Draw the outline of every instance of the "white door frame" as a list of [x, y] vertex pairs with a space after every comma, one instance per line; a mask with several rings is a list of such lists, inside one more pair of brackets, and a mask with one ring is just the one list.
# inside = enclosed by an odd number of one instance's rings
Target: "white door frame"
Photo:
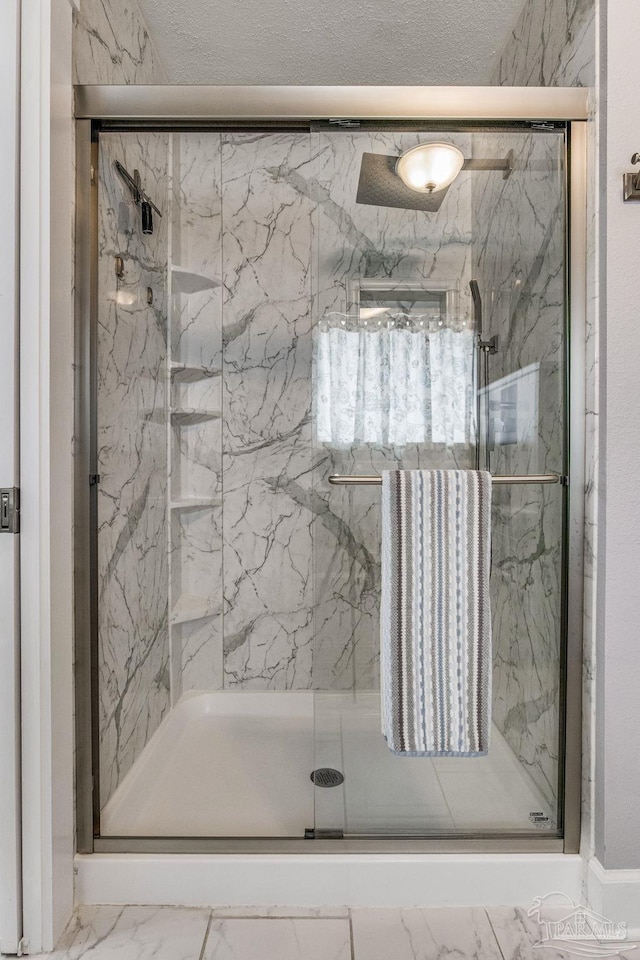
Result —
[[[0, 262], [3, 267], [3, 278], [0, 284], [0, 487], [19, 487], [19, 473], [17, 381], [18, 357], [18, 244], [19, 138], [20, 0], [4, 0], [0, 6], [0, 114], [4, 119], [0, 144]], [[20, 738], [19, 571], [19, 536], [14, 533], [0, 533], [0, 701], [2, 712], [0, 731], [0, 952], [16, 953], [22, 936], [20, 788]]]
[[66, 925], [73, 907], [73, 779], [72, 494], [73, 385], [72, 231], [74, 198], [72, 58], [72, 9], [69, 0], [21, 0], [20, 260], [20, 396], [22, 792], [23, 950], [33, 953], [50, 950]]

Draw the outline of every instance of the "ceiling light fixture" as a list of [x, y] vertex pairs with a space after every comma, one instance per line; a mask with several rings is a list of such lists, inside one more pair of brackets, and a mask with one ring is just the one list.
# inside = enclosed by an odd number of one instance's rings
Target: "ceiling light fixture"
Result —
[[460, 172], [465, 161], [463, 153], [453, 144], [442, 142], [432, 142], [418, 145], [407, 151], [398, 158], [396, 165], [396, 173], [408, 188], [419, 193], [431, 194], [447, 188], [456, 178]]

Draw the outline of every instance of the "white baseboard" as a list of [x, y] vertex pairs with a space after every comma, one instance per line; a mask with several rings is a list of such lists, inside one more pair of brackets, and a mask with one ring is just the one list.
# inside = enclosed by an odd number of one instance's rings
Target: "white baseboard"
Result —
[[589, 907], [608, 919], [617, 922], [625, 922], [627, 926], [627, 935], [629, 940], [640, 941], [640, 869], [614, 869], [606, 870], [595, 857], [588, 862], [587, 877], [587, 894]]
[[262, 855], [179, 855], [95, 854], [76, 856], [76, 901], [80, 904], [175, 904], [191, 906], [237, 905], [334, 906], [449, 906], [530, 905], [533, 898], [549, 891], [562, 891], [579, 901], [584, 864], [580, 856], [556, 854], [498, 855], [427, 854], [421, 855]]

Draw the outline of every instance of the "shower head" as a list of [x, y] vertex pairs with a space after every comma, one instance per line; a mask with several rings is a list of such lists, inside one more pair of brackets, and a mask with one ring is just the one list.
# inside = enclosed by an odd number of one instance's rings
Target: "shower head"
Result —
[[482, 331], [482, 302], [477, 279], [472, 279], [469, 283], [470, 290], [474, 307], [474, 316], [476, 328], [481, 335]]
[[363, 152], [356, 199], [359, 204], [393, 207], [431, 212], [438, 212], [449, 187], [429, 193], [418, 193], [405, 185], [396, 172], [398, 157], [394, 155], [375, 154]]
[[[452, 184], [436, 191], [422, 193], [408, 187], [399, 176], [397, 167], [400, 156], [363, 152], [356, 198], [358, 204], [392, 207], [437, 213]], [[506, 157], [502, 159], [477, 158], [464, 160], [461, 169], [465, 171], [501, 171], [505, 180], [509, 177], [513, 168], [513, 151], [509, 151]]]

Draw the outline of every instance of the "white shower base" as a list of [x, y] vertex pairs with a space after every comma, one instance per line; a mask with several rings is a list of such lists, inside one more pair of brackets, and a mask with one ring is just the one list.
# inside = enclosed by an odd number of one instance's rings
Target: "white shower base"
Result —
[[[447, 834], [483, 830], [507, 832], [547, 829], [553, 826], [553, 811], [495, 726], [487, 758], [408, 759], [392, 756], [380, 732], [379, 699], [377, 693], [342, 693], [222, 691], [185, 695], [170, 712], [102, 811], [101, 836], [303, 837], [305, 828], [338, 828], [349, 834]], [[334, 766], [345, 774], [345, 783], [341, 787], [315, 789], [309, 777], [313, 767]], [[550, 818], [543, 827], [530, 821], [532, 812]]]

